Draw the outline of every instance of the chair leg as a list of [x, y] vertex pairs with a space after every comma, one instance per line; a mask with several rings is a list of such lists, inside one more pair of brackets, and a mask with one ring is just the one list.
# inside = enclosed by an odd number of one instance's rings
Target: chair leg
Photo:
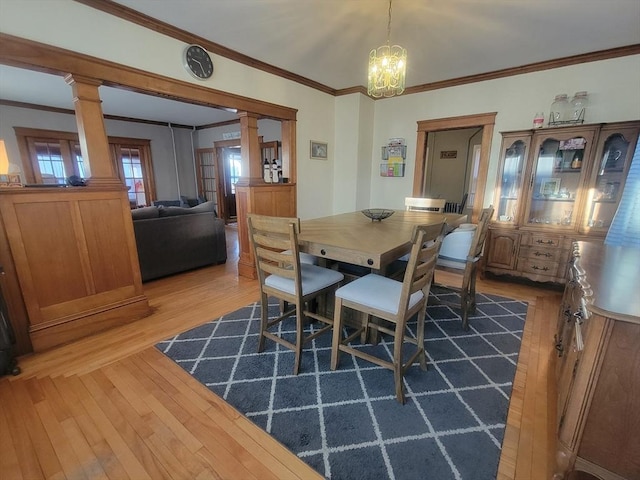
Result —
[[418, 346], [421, 352], [419, 356], [420, 366], [422, 370], [426, 371], [427, 369], [426, 356], [424, 338], [425, 323], [426, 309], [426, 304], [425, 306], [418, 315], [417, 322], [417, 338], [416, 338]]
[[462, 327], [465, 331], [469, 330], [469, 324], [468, 319], [470, 307], [469, 304], [469, 295], [466, 289], [460, 292], [461, 298], [461, 307]]
[[476, 279], [477, 269], [474, 263], [473, 271], [472, 269], [469, 288], [469, 293], [470, 311], [475, 313], [476, 307]]
[[404, 328], [401, 328], [400, 322], [396, 325], [394, 343], [393, 367], [396, 398], [401, 404], [405, 403], [403, 379], [402, 349], [404, 341]]
[[296, 303], [296, 331], [295, 352], [295, 356], [293, 372], [294, 375], [298, 375], [300, 367], [302, 353], [303, 347], [303, 336], [306, 319], [304, 313], [304, 304], [300, 303]]
[[332, 345], [331, 364], [331, 369], [334, 370], [337, 368], [339, 362], [340, 350], [339, 348], [342, 341], [342, 299], [336, 296], [335, 299], [334, 310], [333, 333]]
[[260, 353], [264, 350], [265, 340], [264, 332], [265, 332], [267, 328], [268, 318], [268, 299], [266, 294], [262, 293], [261, 296], [261, 310], [260, 331], [258, 345], [258, 353]]
[[371, 319], [370, 315], [363, 312], [357, 312], [358, 316], [362, 317], [362, 329], [360, 341], [363, 345], [369, 341], [369, 324]]

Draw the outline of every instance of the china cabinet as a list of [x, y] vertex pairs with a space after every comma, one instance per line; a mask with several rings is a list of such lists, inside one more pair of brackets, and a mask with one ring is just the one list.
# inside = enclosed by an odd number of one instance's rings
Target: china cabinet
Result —
[[567, 267], [572, 242], [576, 240], [603, 240], [616, 212], [640, 131], [640, 121], [597, 124], [503, 132], [494, 203], [497, 207], [487, 238], [485, 270], [494, 274], [524, 277], [534, 281], [565, 283]]

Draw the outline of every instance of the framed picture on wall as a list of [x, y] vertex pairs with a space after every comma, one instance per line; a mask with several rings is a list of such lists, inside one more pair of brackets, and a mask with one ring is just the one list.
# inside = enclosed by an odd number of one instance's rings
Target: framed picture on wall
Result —
[[327, 158], [328, 144], [326, 143], [310, 140], [310, 159], [317, 159], [326, 160]]

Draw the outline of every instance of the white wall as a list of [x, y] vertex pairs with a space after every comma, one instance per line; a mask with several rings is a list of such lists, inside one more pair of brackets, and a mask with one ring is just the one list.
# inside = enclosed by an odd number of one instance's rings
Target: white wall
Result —
[[[330, 95], [212, 54], [216, 69], [212, 78], [203, 82], [196, 80], [187, 73], [182, 65], [182, 53], [185, 43], [135, 24], [127, 22], [71, 0], [2, 0], [2, 14], [0, 18], [0, 31], [9, 34], [94, 56], [154, 73], [211, 88], [297, 109], [298, 212], [303, 219], [332, 214], [333, 209], [331, 194], [334, 165], [334, 98]], [[309, 161], [309, 140], [326, 141], [329, 145], [329, 159], [323, 163]], [[69, 19], [73, 19], [73, 28], [51, 28], [52, 24], [64, 25], [69, 24]]]
[[640, 54], [533, 73], [375, 101], [375, 121], [372, 151], [372, 168], [379, 162], [379, 148], [392, 137], [406, 137], [408, 146], [406, 174], [404, 178], [386, 178], [377, 176], [375, 171], [371, 178], [371, 192], [377, 196], [370, 203], [389, 208], [403, 208], [403, 198], [411, 195], [415, 160], [417, 121], [491, 112], [497, 112], [495, 129], [491, 148], [489, 173], [484, 202], [485, 206], [491, 204], [501, 139], [500, 132], [505, 131], [531, 128], [533, 117], [537, 111], [547, 112], [556, 94], [565, 92], [571, 95], [577, 91], [588, 90], [590, 102], [586, 112], [586, 123], [592, 123], [635, 120], [640, 119]]
[[[352, 94], [336, 98], [335, 105], [335, 161], [333, 186], [333, 207], [334, 213], [340, 213], [362, 209], [369, 207], [371, 166], [370, 159], [370, 149], [373, 125], [373, 100], [360, 94]], [[322, 162], [322, 160], [312, 160], [311, 161]]]
[[[640, 55], [595, 62], [376, 101], [357, 94], [338, 98], [218, 56], [213, 57], [216, 67], [214, 77], [204, 82], [195, 81], [183, 68], [181, 58], [184, 43], [140, 26], [126, 22], [70, 0], [3, 0], [0, 31], [17, 36], [80, 52], [181, 80], [297, 109], [298, 214], [302, 218], [312, 218], [340, 211], [364, 208], [368, 206], [403, 208], [403, 198], [411, 194], [416, 144], [416, 122], [423, 120], [498, 111], [492, 149], [485, 205], [490, 203], [496, 173], [501, 131], [530, 128], [535, 111], [548, 111], [555, 94], [565, 92], [571, 95], [578, 90], [589, 91], [590, 102], [586, 119], [588, 123], [640, 119]], [[387, 178], [379, 176], [380, 148], [392, 137], [404, 137], [408, 143], [406, 177]], [[309, 160], [309, 140], [328, 142], [329, 148], [327, 161]], [[50, 29], [51, 24], [67, 24], [71, 17], [75, 28]]]

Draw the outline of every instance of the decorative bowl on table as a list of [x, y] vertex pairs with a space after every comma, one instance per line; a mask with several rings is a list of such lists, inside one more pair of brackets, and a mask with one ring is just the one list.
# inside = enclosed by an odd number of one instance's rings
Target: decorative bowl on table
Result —
[[386, 218], [390, 217], [394, 212], [395, 210], [378, 208], [368, 209], [362, 210], [362, 213], [373, 221], [381, 221]]

